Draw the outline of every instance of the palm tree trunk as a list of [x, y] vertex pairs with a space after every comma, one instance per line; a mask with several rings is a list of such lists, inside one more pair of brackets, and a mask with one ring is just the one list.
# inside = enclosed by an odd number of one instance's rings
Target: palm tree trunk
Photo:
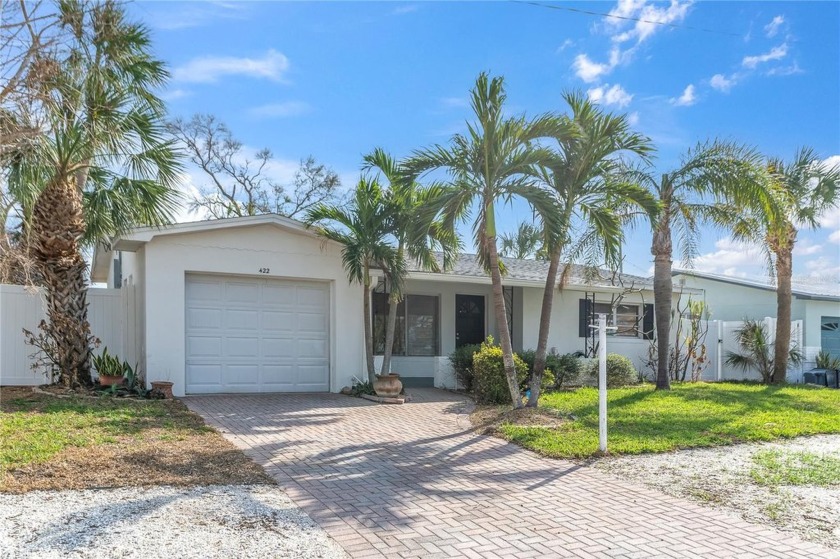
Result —
[[508, 382], [514, 408], [522, 408], [522, 403], [513, 357], [513, 353], [503, 292], [503, 288], [495, 237], [487, 237], [486, 241], [489, 259], [496, 322], [498, 329], [499, 339], [503, 354], [503, 359], [505, 371]]
[[385, 375], [390, 373], [390, 368], [395, 336], [395, 328], [397, 309], [399, 303], [398, 296], [393, 292], [389, 297], [389, 310], [387, 318], [385, 344], [380, 374]]
[[366, 363], [368, 378], [369, 382], [373, 383], [376, 379], [373, 352], [373, 347], [371, 321], [371, 303], [370, 286], [371, 282], [367, 265], [364, 270], [365, 278], [363, 286], [363, 315], [365, 343]]
[[669, 351], [671, 311], [673, 292], [671, 242], [671, 236], [669, 224], [665, 221], [661, 221], [654, 234], [652, 249], [654, 257], [654, 298], [655, 330], [657, 349], [657, 363], [656, 390], [670, 390]]
[[777, 318], [775, 335], [774, 358], [772, 382], [776, 384], [782, 384], [786, 382], [786, 378], [790, 349], [791, 321], [791, 306], [792, 298], [791, 287], [792, 265], [792, 252], [793, 242], [776, 252], [777, 300]]
[[81, 253], [80, 241], [85, 230], [81, 191], [71, 177], [61, 176], [49, 184], [37, 199], [33, 209], [34, 253], [41, 267], [46, 289], [48, 324], [47, 333], [55, 344], [55, 359], [59, 369], [59, 382], [68, 387], [91, 386], [90, 364], [91, 344], [90, 326], [87, 319], [87, 289], [86, 274], [87, 266]]
[[529, 407], [537, 407], [539, 399], [542, 379], [546, 364], [547, 345], [550, 328], [552, 310], [561, 250], [558, 248], [551, 257], [544, 290], [540, 319], [538, 341], [530, 384], [530, 395], [527, 405]]

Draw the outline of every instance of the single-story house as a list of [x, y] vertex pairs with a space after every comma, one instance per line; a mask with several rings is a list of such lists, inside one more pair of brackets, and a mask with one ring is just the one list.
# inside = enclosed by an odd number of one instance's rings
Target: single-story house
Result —
[[[135, 291], [138, 359], [149, 380], [171, 380], [177, 395], [195, 393], [337, 391], [365, 375], [362, 317], [362, 287], [348, 282], [341, 260], [341, 246], [325, 240], [295, 220], [269, 215], [175, 224], [164, 228], [138, 228], [95, 250], [91, 278], [112, 288], [131, 286]], [[490, 281], [473, 255], [463, 254], [452, 270], [441, 273], [410, 270], [404, 303], [400, 303], [392, 371], [400, 373], [406, 386], [455, 386], [447, 356], [460, 344], [481, 342], [488, 334], [498, 339]], [[652, 282], [649, 278], [600, 272], [591, 277], [576, 266], [555, 298], [549, 347], [561, 353], [594, 351], [594, 338], [589, 327], [596, 313], [606, 313], [618, 329], [609, 342], [609, 350], [627, 355], [642, 369], [647, 358], [653, 331]], [[514, 350], [535, 348], [547, 262], [506, 259], [505, 294]], [[372, 294], [376, 350], [382, 352], [388, 285], [380, 278]]]
[[[700, 291], [711, 313], [712, 320], [739, 321], [746, 319], [761, 319], [765, 317], [776, 317], [777, 311], [776, 287], [772, 283], [689, 270], [675, 270], [673, 274], [675, 289], [683, 287], [695, 292]], [[792, 280], [792, 294], [791, 317], [793, 321], [802, 321], [803, 350], [807, 362], [811, 361], [821, 348], [840, 358], [840, 282], [835, 283], [817, 282], [801, 278]]]

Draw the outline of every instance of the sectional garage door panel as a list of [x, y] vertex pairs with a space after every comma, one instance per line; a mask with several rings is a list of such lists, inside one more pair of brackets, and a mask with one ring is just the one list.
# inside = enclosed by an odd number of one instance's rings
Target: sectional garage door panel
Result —
[[308, 392], [329, 390], [329, 290], [326, 284], [307, 282], [216, 276], [187, 275], [186, 284], [186, 393], [271, 392]]

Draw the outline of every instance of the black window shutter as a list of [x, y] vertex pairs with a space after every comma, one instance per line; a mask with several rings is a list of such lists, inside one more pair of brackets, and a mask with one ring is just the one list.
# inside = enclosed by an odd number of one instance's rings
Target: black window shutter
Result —
[[579, 299], [579, 337], [586, 338], [589, 334], [589, 326], [591, 322], [592, 308], [592, 302], [588, 299]]
[[647, 340], [654, 339], [654, 333], [655, 329], [654, 324], [654, 304], [644, 304], [643, 325], [643, 339]]

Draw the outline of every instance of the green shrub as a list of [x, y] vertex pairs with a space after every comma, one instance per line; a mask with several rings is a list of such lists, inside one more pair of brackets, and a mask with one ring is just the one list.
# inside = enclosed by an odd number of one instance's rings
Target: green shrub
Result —
[[554, 372], [555, 380], [555, 387], [557, 388], [577, 382], [579, 378], [583, 364], [581, 360], [577, 355], [570, 353], [561, 355], [553, 351], [548, 353], [546, 361], [549, 368]]
[[[520, 389], [524, 391], [528, 388], [534, 368], [536, 350], [526, 350], [517, 354], [525, 364], [527, 368], [527, 373], [525, 381], [520, 384]], [[549, 360], [549, 355], [547, 355], [546, 364], [541, 384], [543, 390], [554, 388], [556, 384], [556, 376]]]
[[[487, 404], [512, 404], [511, 397], [504, 369], [503, 354], [500, 347], [493, 345], [493, 337], [488, 337], [486, 341], [482, 343], [478, 352], [473, 357], [474, 393], [478, 403]], [[520, 386], [527, 381], [528, 373], [528, 368], [526, 364], [518, 355], [514, 354], [514, 364]]]
[[[607, 386], [611, 388], [639, 384], [639, 379], [638, 372], [633, 365], [631, 359], [619, 354], [611, 353], [607, 355]], [[598, 380], [598, 372], [599, 368], [597, 359], [592, 359], [587, 364], [587, 375], [592, 382], [597, 386]]]
[[473, 355], [480, 350], [480, 344], [468, 344], [457, 348], [449, 357], [458, 384], [467, 391], [472, 391], [473, 387]]
[[355, 379], [351, 388], [351, 393], [353, 396], [370, 395], [374, 395], [376, 394], [372, 383], [368, 381], [360, 382], [358, 382]]

